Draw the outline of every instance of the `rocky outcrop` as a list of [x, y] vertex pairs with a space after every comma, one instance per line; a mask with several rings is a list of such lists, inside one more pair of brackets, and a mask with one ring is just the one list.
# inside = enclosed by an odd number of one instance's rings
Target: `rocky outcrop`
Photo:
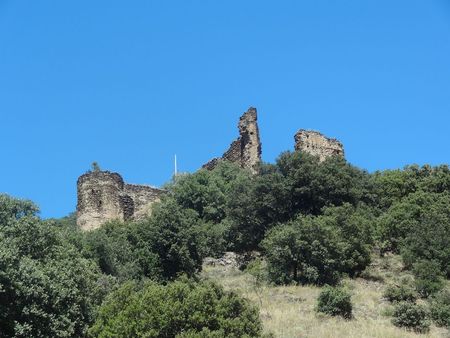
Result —
[[222, 157], [213, 159], [202, 167], [210, 170], [214, 169], [220, 161], [228, 161], [239, 164], [242, 168], [249, 169], [252, 173], [257, 174], [259, 164], [261, 161], [261, 145], [257, 120], [257, 110], [251, 107], [241, 117], [238, 125], [240, 137], [232, 143], [228, 150], [224, 153]]
[[150, 186], [125, 184], [123, 178], [117, 173], [106, 171], [93, 171], [80, 176], [77, 182], [77, 225], [84, 230], [90, 230], [98, 228], [104, 223], [111, 220], [127, 221], [128, 220], [138, 220], [150, 214], [152, 204], [159, 200], [164, 191]]
[[221, 266], [226, 268], [230, 268], [245, 269], [248, 265], [248, 264], [256, 259], [260, 258], [261, 254], [255, 251], [241, 253], [229, 252], [225, 252], [223, 256], [219, 258], [207, 257], [203, 259], [203, 265], [208, 266]]
[[333, 156], [340, 156], [344, 157], [344, 151], [342, 143], [336, 139], [329, 138], [320, 133], [320, 132], [301, 129], [296, 133], [295, 137], [295, 150], [305, 152], [315, 156], [319, 157], [320, 161], [323, 161], [327, 158]]

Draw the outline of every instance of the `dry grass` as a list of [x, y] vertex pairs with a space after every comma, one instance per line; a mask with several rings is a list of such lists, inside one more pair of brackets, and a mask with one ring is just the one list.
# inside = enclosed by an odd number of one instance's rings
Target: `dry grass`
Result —
[[214, 280], [229, 290], [233, 290], [260, 306], [260, 315], [266, 331], [272, 333], [277, 337], [334, 337], [356, 338], [367, 337], [385, 338], [390, 337], [450, 337], [448, 330], [432, 326], [431, 331], [427, 334], [418, 334], [397, 328], [391, 324], [391, 318], [385, 314], [391, 306], [381, 298], [387, 282], [393, 282], [407, 275], [401, 269], [401, 263], [398, 257], [392, 256], [376, 260], [369, 270], [364, 279], [360, 278], [354, 280], [348, 279], [343, 282], [352, 292], [353, 309], [354, 319], [347, 320], [320, 315], [315, 312], [316, 300], [321, 288], [310, 286], [268, 286], [256, 287], [252, 276], [233, 268], [215, 267], [204, 267], [203, 277]]

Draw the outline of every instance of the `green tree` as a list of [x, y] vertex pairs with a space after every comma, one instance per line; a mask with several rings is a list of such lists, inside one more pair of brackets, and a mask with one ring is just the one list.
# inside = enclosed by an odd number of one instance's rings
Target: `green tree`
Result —
[[415, 286], [417, 291], [421, 296], [425, 298], [430, 296], [438, 292], [443, 289], [445, 285], [443, 275], [440, 269], [440, 264], [436, 262], [430, 261], [423, 261], [423, 260], [414, 264], [413, 268], [413, 272], [415, 276]]
[[227, 213], [226, 209], [228, 200], [232, 197], [231, 194], [234, 187], [239, 182], [250, 177], [249, 173], [233, 163], [225, 161], [220, 163], [215, 169], [210, 171], [203, 169], [193, 174], [179, 176], [173, 184], [168, 186], [171, 194], [177, 203], [183, 208], [195, 210], [198, 214], [200, 218], [207, 222], [219, 223], [226, 217]]
[[399, 202], [395, 204], [380, 217], [378, 221], [378, 240], [383, 253], [389, 251], [399, 253], [407, 236], [415, 229], [419, 231], [423, 226], [424, 219], [431, 216], [431, 212], [437, 208], [442, 209], [436, 212], [445, 214], [445, 204], [448, 199], [448, 195], [419, 191], [410, 194]]
[[247, 186], [252, 176], [249, 172], [232, 163], [224, 161], [219, 164], [213, 171], [201, 170], [193, 174], [189, 174], [177, 177], [172, 183], [166, 186], [172, 201], [187, 212], [196, 213], [199, 219], [199, 226], [201, 229], [198, 234], [206, 245], [202, 246], [201, 251], [201, 255], [215, 256], [219, 256], [228, 249], [232, 240], [231, 231], [232, 222], [228, 216], [230, 212], [230, 201], [235, 199], [234, 195], [236, 187]]
[[242, 179], [233, 187], [232, 196], [228, 202], [228, 218], [231, 224], [230, 233], [230, 240], [232, 244], [233, 250], [243, 252], [257, 249], [266, 232], [277, 223], [288, 221], [291, 215], [291, 207], [289, 197], [289, 193], [283, 176], [277, 172], [275, 167], [271, 165], [262, 165], [259, 176]]
[[[442, 273], [450, 278], [450, 194], [446, 193], [439, 194], [433, 193], [428, 193], [428, 199], [430, 201], [423, 205], [421, 211], [413, 221], [411, 227], [406, 235], [402, 245], [401, 252], [404, 262], [408, 268], [412, 268], [415, 263], [422, 260], [433, 261], [439, 264], [439, 268]], [[416, 209], [417, 202], [413, 200], [408, 204], [411, 209]]]
[[279, 171], [283, 176], [288, 187], [289, 193], [292, 217], [298, 213], [307, 214], [320, 215], [324, 206], [337, 206], [347, 203], [355, 205], [362, 201], [370, 201], [370, 194], [368, 194], [369, 181], [369, 177], [368, 173], [348, 164], [344, 158], [337, 156], [331, 157], [320, 163], [318, 158], [305, 153], [297, 152], [292, 153], [287, 152], [280, 155], [276, 164]]
[[161, 275], [164, 280], [170, 280], [175, 278], [181, 274], [186, 274], [192, 276], [201, 269], [203, 257], [203, 253], [206, 252], [204, 238], [201, 234], [203, 223], [195, 210], [183, 208], [172, 198], [168, 197], [155, 207], [152, 215], [149, 219], [139, 223], [132, 224], [132, 237], [134, 249], [140, 252], [150, 252], [156, 254]]
[[5, 194], [0, 194], [0, 227], [4, 227], [17, 220], [23, 217], [28, 216], [35, 216], [39, 211], [38, 207], [34, 203], [30, 201], [17, 199], [11, 197]]
[[293, 221], [278, 226], [269, 231], [262, 244], [267, 259], [269, 279], [278, 284], [283, 284], [293, 282], [320, 284], [335, 284], [343, 273], [354, 275], [362, 271], [370, 262], [370, 237], [365, 229], [364, 219], [360, 219], [359, 215], [351, 205], [345, 205], [341, 207], [327, 209], [324, 215], [315, 217], [309, 216], [302, 216]]
[[121, 282], [132, 279], [140, 279], [144, 277], [150, 278], [154, 280], [163, 280], [161, 268], [158, 254], [151, 250], [151, 243], [146, 243], [138, 234], [137, 226], [128, 223], [110, 222], [95, 230], [84, 233], [82, 250], [84, 256], [95, 261], [98, 265], [104, 274], [110, 275], [118, 278]]
[[96, 261], [103, 273], [117, 277], [122, 281], [133, 279], [149, 278], [153, 280], [162, 282], [174, 279], [181, 274], [192, 276], [201, 269], [202, 259], [208, 250], [206, 240], [203, 232], [205, 225], [195, 210], [181, 207], [172, 196], [166, 196], [160, 203], [155, 206], [151, 217], [136, 223], [123, 223], [113, 222], [105, 224], [98, 229], [85, 234], [83, 252], [86, 257]]
[[83, 258], [78, 250], [65, 240], [60, 228], [55, 227], [54, 223], [41, 221], [34, 215], [36, 211], [28, 203], [24, 206], [27, 212], [18, 210], [17, 205], [24, 205], [19, 201], [4, 196], [0, 206], [3, 215], [10, 215], [3, 218], [0, 231], [0, 324], [2, 337], [61, 337], [84, 336], [89, 325], [93, 320], [97, 306], [101, 303], [103, 297], [113, 285], [114, 281], [103, 276], [94, 262]]
[[421, 167], [417, 165], [410, 165], [401, 170], [388, 170], [375, 172], [371, 177], [371, 185], [373, 189], [373, 195], [376, 196], [375, 200], [377, 204], [381, 209], [386, 210], [394, 204], [400, 202], [409, 195], [419, 191], [434, 193], [441, 193], [450, 191], [450, 170], [448, 165], [444, 165], [433, 167], [429, 165], [425, 165]]

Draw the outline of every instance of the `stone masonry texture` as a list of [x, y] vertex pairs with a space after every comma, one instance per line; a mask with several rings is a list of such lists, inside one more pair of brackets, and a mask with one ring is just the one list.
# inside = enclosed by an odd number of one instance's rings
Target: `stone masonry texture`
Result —
[[241, 117], [238, 125], [240, 137], [232, 143], [227, 151], [223, 155], [221, 158], [214, 158], [202, 167], [210, 170], [214, 169], [220, 161], [224, 161], [225, 160], [239, 164], [242, 168], [249, 169], [252, 173], [257, 174], [259, 164], [261, 161], [261, 145], [257, 120], [257, 109], [250, 107]]
[[319, 132], [315, 131], [311, 131], [300, 129], [295, 136], [295, 151], [302, 151], [310, 154], [319, 157], [320, 161], [323, 161], [327, 158], [333, 156], [340, 156], [344, 157], [344, 151], [342, 143], [336, 139], [329, 138], [325, 136]]
[[100, 227], [103, 223], [113, 220], [125, 221], [130, 220], [138, 220], [143, 218], [151, 213], [151, 206], [154, 202], [159, 201], [164, 191], [150, 186], [125, 184], [123, 178], [117, 173], [106, 171], [93, 171], [80, 176], [77, 182], [77, 193], [78, 197], [77, 206], [77, 225], [84, 230], [91, 230]]

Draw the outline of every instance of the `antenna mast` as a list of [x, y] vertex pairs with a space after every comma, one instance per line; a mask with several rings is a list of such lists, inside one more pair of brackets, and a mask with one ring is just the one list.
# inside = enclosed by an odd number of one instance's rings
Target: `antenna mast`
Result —
[[177, 176], [177, 156], [175, 153], [174, 158], [174, 176]]

